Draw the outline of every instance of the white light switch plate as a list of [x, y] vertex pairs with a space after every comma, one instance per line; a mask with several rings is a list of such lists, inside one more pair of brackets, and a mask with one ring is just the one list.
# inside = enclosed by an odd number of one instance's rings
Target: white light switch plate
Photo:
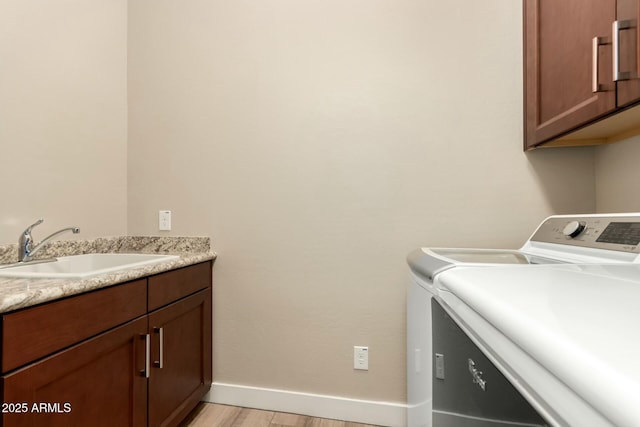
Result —
[[170, 231], [171, 229], [171, 211], [169, 210], [160, 210], [159, 213], [159, 230], [162, 231]]
[[368, 370], [368, 347], [364, 346], [354, 346], [354, 369], [361, 370]]

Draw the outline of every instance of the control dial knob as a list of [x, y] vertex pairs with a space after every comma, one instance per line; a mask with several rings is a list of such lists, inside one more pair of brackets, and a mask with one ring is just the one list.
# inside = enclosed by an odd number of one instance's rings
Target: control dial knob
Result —
[[570, 238], [574, 238], [581, 234], [586, 228], [586, 223], [582, 221], [570, 221], [564, 228], [562, 232], [564, 235]]

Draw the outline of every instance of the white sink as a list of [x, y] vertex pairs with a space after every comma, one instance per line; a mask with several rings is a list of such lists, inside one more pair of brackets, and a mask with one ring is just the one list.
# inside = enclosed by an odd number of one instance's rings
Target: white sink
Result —
[[0, 277], [45, 278], [83, 278], [107, 273], [170, 261], [177, 260], [180, 256], [172, 255], [140, 254], [100, 253], [98, 254], [88, 254], [60, 257], [56, 261], [46, 262], [39, 262], [35, 261], [18, 264], [4, 268], [0, 268]]

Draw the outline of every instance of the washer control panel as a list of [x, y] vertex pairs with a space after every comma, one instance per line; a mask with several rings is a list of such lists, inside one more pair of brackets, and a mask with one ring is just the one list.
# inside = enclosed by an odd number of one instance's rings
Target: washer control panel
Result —
[[535, 241], [618, 251], [640, 253], [640, 214], [631, 216], [564, 216], [558, 216], [550, 217], [541, 224], [530, 240]]

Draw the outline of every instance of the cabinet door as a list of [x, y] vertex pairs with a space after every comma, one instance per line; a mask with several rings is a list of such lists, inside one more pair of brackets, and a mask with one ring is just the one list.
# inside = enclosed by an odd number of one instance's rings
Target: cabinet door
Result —
[[629, 73], [628, 79], [617, 82], [618, 94], [618, 106], [621, 107], [639, 100], [640, 98], [640, 80], [638, 76], [640, 56], [640, 47], [638, 25], [640, 21], [640, 2], [637, 0], [617, 0], [617, 20], [622, 22], [626, 21], [630, 26], [619, 32], [620, 71]]
[[194, 408], [209, 389], [212, 381], [212, 333], [211, 288], [209, 288], [149, 314], [149, 329], [152, 336], [152, 367], [149, 380], [149, 426], [175, 426]]
[[24, 413], [2, 413], [2, 426], [8, 426], [146, 426], [147, 420], [146, 407], [147, 380], [144, 375], [145, 369], [145, 338], [148, 327], [145, 316], [21, 369], [2, 378], [5, 408], [13, 412], [18, 408], [25, 409]]
[[[612, 24], [616, 17], [616, 0], [524, 0], [525, 68], [525, 148], [530, 148], [583, 125], [614, 110], [616, 106], [615, 85], [612, 78], [612, 50], [611, 42]], [[594, 61], [593, 40], [596, 36], [603, 38], [595, 53], [597, 61]], [[593, 77], [597, 74], [599, 87], [597, 92], [593, 92]]]

